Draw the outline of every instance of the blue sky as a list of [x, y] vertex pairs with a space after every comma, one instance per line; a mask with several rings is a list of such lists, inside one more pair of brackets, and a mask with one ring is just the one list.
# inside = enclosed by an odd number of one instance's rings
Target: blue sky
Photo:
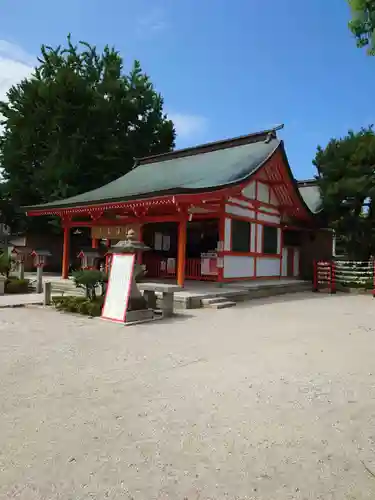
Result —
[[297, 178], [308, 178], [315, 174], [312, 162], [318, 144], [325, 145], [331, 136], [340, 137], [350, 128], [356, 129], [374, 122], [373, 91], [375, 80], [375, 60], [356, 47], [347, 27], [349, 13], [346, 0], [115, 0], [104, 2], [97, 0], [67, 0], [60, 2], [41, 0], [3, 0], [0, 5], [0, 96], [9, 85], [26, 74], [42, 43], [53, 45], [64, 43], [67, 33], [71, 32], [74, 40], [82, 39], [101, 47], [107, 43], [116, 47], [124, 57], [127, 66], [137, 57], [165, 99], [166, 110], [176, 121], [179, 147], [245, 134], [281, 123], [286, 125], [280, 136], [284, 139], [291, 166]]

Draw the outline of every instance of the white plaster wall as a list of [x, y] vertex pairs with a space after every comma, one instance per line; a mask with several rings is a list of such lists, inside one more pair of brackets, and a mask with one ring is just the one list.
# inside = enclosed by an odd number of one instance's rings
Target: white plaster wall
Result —
[[269, 202], [269, 186], [263, 183], [259, 182], [258, 183], [258, 192], [257, 199], [260, 201], [267, 203]]
[[294, 251], [294, 264], [293, 273], [295, 277], [298, 277], [300, 272], [299, 268], [300, 258], [300, 252], [299, 248], [295, 248]]
[[225, 227], [224, 238], [224, 250], [229, 251], [232, 249], [230, 248], [231, 242], [231, 219], [227, 218], [225, 220], [225, 224], [224, 229]]
[[282, 275], [283, 277], [287, 277], [287, 264], [288, 252], [288, 248], [283, 248], [282, 253]]
[[226, 205], [226, 213], [230, 213], [231, 214], [254, 219], [255, 217], [255, 212], [252, 210], [247, 209], [232, 205]]
[[263, 230], [263, 226], [259, 224], [257, 226], [257, 253], [261, 253], [262, 251], [262, 246]]
[[280, 222], [280, 216], [276, 215], [270, 215], [262, 213], [258, 213], [258, 220], [265, 221], [263, 222], [268, 222], [276, 224], [279, 224]]
[[256, 191], [255, 186], [255, 182], [250, 182], [242, 191], [242, 195], [250, 199], [255, 199], [255, 195]]
[[280, 258], [276, 258], [258, 257], [257, 260], [257, 277], [280, 276]]
[[278, 206], [279, 204], [278, 200], [274, 191], [274, 190], [271, 189], [270, 199], [270, 203], [271, 205]]
[[224, 278], [234, 278], [249, 277], [249, 278], [254, 276], [254, 257], [238, 256], [239, 257], [224, 255], [224, 265], [223, 274]]
[[256, 236], [255, 238], [256, 233], [256, 229], [257, 225], [254, 223], [251, 224], [250, 242], [250, 250], [251, 252], [255, 252], [256, 250], [255, 246], [255, 242]]

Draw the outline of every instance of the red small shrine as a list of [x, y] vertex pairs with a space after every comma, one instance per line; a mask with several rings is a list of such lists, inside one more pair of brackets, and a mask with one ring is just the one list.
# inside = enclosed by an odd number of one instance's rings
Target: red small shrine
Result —
[[298, 277], [309, 272], [314, 258], [330, 258], [332, 246], [332, 233], [325, 229], [319, 190], [314, 181], [296, 182], [289, 165], [283, 142], [277, 138], [277, 127], [245, 136], [220, 141], [137, 160], [134, 169], [122, 177], [95, 190], [63, 200], [26, 208], [28, 216], [54, 215], [60, 217], [64, 232], [64, 246], [62, 268], [62, 277], [68, 278], [70, 234], [72, 228], [91, 227], [93, 248], [97, 248], [99, 239], [105, 240], [108, 246], [122, 240], [130, 227], [136, 230], [137, 238], [153, 249], [142, 256], [149, 278], [175, 278], [180, 286], [187, 279], [224, 282], [273, 278]]

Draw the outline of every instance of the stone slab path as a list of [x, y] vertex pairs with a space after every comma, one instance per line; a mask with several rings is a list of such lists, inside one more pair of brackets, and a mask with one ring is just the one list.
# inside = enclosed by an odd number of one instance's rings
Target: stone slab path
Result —
[[0, 296], [0, 308], [17, 307], [21, 307], [27, 305], [32, 305], [43, 304], [43, 294], [31, 293], [33, 294], [13, 294]]

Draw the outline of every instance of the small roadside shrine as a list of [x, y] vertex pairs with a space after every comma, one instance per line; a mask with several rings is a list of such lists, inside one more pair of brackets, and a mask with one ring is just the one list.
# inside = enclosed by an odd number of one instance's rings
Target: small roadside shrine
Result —
[[278, 127], [260, 132], [137, 160], [134, 169], [122, 177], [97, 189], [78, 196], [38, 206], [26, 207], [28, 216], [54, 215], [60, 217], [64, 232], [62, 276], [68, 278], [70, 237], [72, 228], [91, 227], [92, 247], [97, 250], [100, 241], [105, 241], [109, 248], [122, 239], [130, 228], [135, 231], [137, 238], [152, 249], [142, 256], [148, 279], [175, 279], [180, 286], [184, 285], [185, 279], [224, 282], [240, 280], [271, 279], [312, 275], [313, 259], [330, 258], [332, 251], [332, 233], [326, 229], [320, 206], [320, 192], [314, 181], [296, 182], [289, 165], [283, 142], [277, 136]]

